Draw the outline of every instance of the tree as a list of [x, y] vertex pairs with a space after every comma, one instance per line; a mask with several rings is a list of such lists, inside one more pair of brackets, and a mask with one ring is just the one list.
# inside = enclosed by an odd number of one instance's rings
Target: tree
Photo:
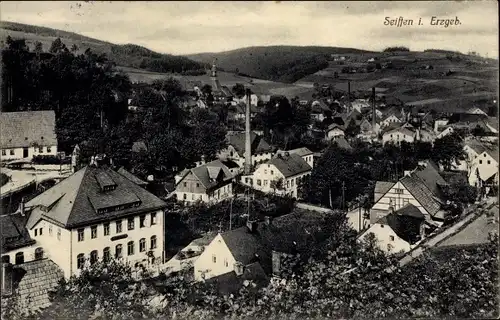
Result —
[[72, 44], [70, 51], [74, 53], [75, 52], [77, 52], [79, 48], [78, 47], [76, 44]]
[[206, 95], [207, 96], [211, 94], [212, 92], [212, 86], [208, 84], [204, 84], [206, 85], [203, 85], [201, 89], [202, 93]]
[[433, 150], [431, 157], [435, 162], [443, 166], [446, 170], [450, 169], [452, 164], [457, 162], [461, 160], [465, 160], [465, 154], [463, 148], [463, 142], [460, 136], [456, 132], [445, 136], [442, 138], [435, 140]]
[[43, 52], [43, 46], [41, 42], [40, 41], [36, 41], [35, 43], [34, 52], [39, 53]]
[[238, 98], [243, 98], [241, 97], [245, 96], [245, 88], [242, 83], [237, 83], [232, 87], [232, 91], [234, 95]]
[[53, 41], [49, 50], [50, 53], [57, 54], [67, 50], [67, 48], [66, 46], [59, 37]]

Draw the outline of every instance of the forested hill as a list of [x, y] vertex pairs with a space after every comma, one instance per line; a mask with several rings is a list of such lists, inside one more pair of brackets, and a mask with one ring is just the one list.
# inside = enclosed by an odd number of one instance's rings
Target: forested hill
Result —
[[25, 39], [28, 46], [33, 49], [38, 41], [42, 44], [43, 49], [47, 51], [54, 40], [59, 37], [69, 48], [75, 45], [76, 50], [82, 52], [89, 48], [94, 52], [99, 53], [105, 53], [110, 60], [121, 66], [137, 68], [155, 72], [175, 72], [179, 73], [186, 72], [191, 73], [195, 72], [204, 73], [206, 65], [202, 63], [196, 62], [186, 57], [167, 54], [161, 54], [140, 46], [132, 44], [119, 45], [84, 36], [79, 34], [50, 28], [3, 21], [0, 24], [0, 41], [4, 42], [8, 35], [15, 39]]
[[371, 53], [368, 51], [350, 48], [309, 46], [261, 46], [257, 47], [250, 47], [217, 53], [203, 53], [188, 55], [189, 59], [204, 63], [210, 63], [216, 58], [218, 64], [223, 70], [262, 79], [291, 83], [305, 76], [316, 72], [327, 67], [332, 54], [365, 53]]

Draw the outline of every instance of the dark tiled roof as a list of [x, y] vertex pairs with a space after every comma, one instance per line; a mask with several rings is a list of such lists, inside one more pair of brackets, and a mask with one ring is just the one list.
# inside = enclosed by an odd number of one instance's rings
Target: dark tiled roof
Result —
[[237, 168], [239, 168], [239, 165], [235, 162], [231, 160], [225, 160], [221, 161], [221, 162], [230, 169]]
[[487, 147], [486, 152], [489, 155], [496, 161], [498, 162], [499, 160], [499, 149], [498, 145], [496, 145], [492, 147]]
[[[62, 270], [52, 261], [48, 259], [41, 260], [37, 260], [14, 266], [13, 268], [14, 278], [14, 288], [16, 288], [20, 298], [20, 305], [21, 309], [30, 310], [35, 311], [50, 305], [49, 292], [57, 287], [59, 281], [63, 276]], [[19, 278], [15, 277], [19, 274]]]
[[414, 207], [412, 208], [408, 206], [404, 207], [397, 211], [389, 214], [382, 218], [379, 223], [382, 223], [387, 225], [402, 239], [412, 244], [416, 242], [420, 233], [420, 224], [426, 220], [422, 214], [418, 215], [415, 210], [419, 212], [418, 208]]
[[30, 238], [28, 231], [25, 226], [28, 216], [23, 216], [18, 213], [15, 214], [0, 216], [1, 243], [4, 251], [10, 250], [28, 245], [29, 245], [35, 242], [34, 240]]
[[432, 217], [440, 210], [441, 206], [440, 202], [424, 184], [421, 180], [416, 177], [412, 175], [403, 177], [400, 181], [405, 187], [413, 196], [426, 210]]
[[348, 150], [352, 150], [353, 149], [345, 138], [346, 137], [340, 136], [339, 137], [335, 137], [332, 141], [337, 144], [338, 147], [344, 149]]
[[2, 148], [26, 147], [35, 145], [44, 146], [52, 146], [57, 145], [57, 139], [55, 131], [55, 115], [54, 111], [29, 111], [25, 112], [0, 112], [0, 125], [2, 132], [0, 136], [0, 144]]
[[300, 147], [302, 148], [298, 148], [290, 150], [285, 151], [281, 150], [277, 151], [277, 153], [282, 154], [288, 153], [291, 154], [296, 154], [302, 157], [304, 156], [311, 155], [314, 153], [305, 147]]
[[429, 160], [425, 162], [425, 168], [417, 168], [413, 173], [416, 177], [420, 179], [431, 192], [437, 197], [441, 197], [441, 193], [440, 186], [446, 185], [447, 183], [440, 174], [437, 165], [432, 161]]
[[396, 215], [407, 216], [417, 218], [424, 219], [424, 216], [418, 208], [414, 205], [410, 203], [397, 210], [395, 213]]
[[[252, 131], [250, 134], [251, 144], [251, 154], [264, 153], [272, 151], [271, 147], [263, 138]], [[228, 145], [232, 145], [241, 157], [244, 155], [245, 147], [245, 132], [236, 132], [228, 135], [227, 136], [228, 141]]]
[[290, 154], [289, 156], [279, 155], [269, 160], [266, 164], [271, 164], [275, 166], [286, 178], [306, 172], [312, 170], [310, 166], [303, 158], [296, 154]]
[[215, 160], [210, 162], [191, 169], [187, 169], [183, 170], [181, 174], [182, 178], [178, 181], [177, 185], [191, 172], [202, 184], [207, 190], [213, 188], [222, 184], [226, 183], [231, 180], [233, 176], [226, 165], [219, 160]]
[[131, 173], [126, 170], [122, 167], [117, 171], [117, 172], [121, 174], [123, 176], [136, 184], [140, 186], [144, 186], [148, 184], [148, 183], [140, 179]]
[[486, 147], [479, 141], [475, 139], [471, 139], [464, 142], [466, 143], [464, 144], [468, 146], [478, 154], [480, 154], [486, 150]]
[[[32, 228], [40, 219], [44, 218], [68, 228], [86, 225], [141, 212], [163, 209], [166, 205], [163, 201], [122, 175], [107, 167], [95, 167], [87, 166], [67, 178], [25, 204], [27, 208], [33, 208], [27, 227]], [[116, 189], [110, 191], [102, 192], [96, 179], [97, 173], [105, 173], [117, 184]], [[98, 213], [93, 206], [126, 205], [138, 200], [141, 204], [137, 207], [132, 207], [106, 213]]]

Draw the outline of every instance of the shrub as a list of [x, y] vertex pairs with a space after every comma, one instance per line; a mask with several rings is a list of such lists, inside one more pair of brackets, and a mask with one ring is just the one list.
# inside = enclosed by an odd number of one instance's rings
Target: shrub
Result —
[[66, 164], [70, 163], [70, 159], [66, 158], [60, 159], [59, 157], [51, 155], [38, 155], [33, 157], [32, 162], [35, 164], [45, 165], [48, 164]]
[[0, 186], [2, 186], [6, 184], [9, 180], [9, 176], [5, 175], [7, 174], [1, 173], [0, 174]]

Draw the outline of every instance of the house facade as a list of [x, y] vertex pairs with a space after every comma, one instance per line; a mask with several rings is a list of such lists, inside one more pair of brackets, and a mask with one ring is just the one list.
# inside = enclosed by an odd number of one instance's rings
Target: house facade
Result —
[[491, 147], [493, 148], [488, 148], [479, 154], [472, 160], [470, 164], [469, 179], [469, 184], [477, 187], [489, 185], [490, 186], [498, 186], [499, 182], [499, 178], [498, 147]]
[[81, 269], [99, 260], [114, 258], [119, 259], [136, 267], [141, 264], [147, 267], [162, 263], [164, 258], [164, 202], [127, 178], [108, 167], [87, 166], [21, 206], [18, 213], [26, 218], [24, 226], [26, 233], [25, 237], [31, 240], [30, 245], [3, 253], [4, 260], [7, 253], [11, 262], [22, 263], [35, 259], [50, 259], [60, 268], [66, 278], [80, 273]]
[[241, 176], [241, 183], [249, 186], [257, 190], [267, 193], [276, 193], [276, 194], [289, 196], [293, 198], [298, 198], [298, 187], [305, 177], [309, 176], [312, 172], [312, 168], [302, 157], [297, 154], [290, 154], [286, 155], [278, 154], [276, 157], [258, 166], [253, 174], [249, 176]]
[[331, 124], [326, 131], [326, 140], [330, 141], [331, 140], [337, 137], [341, 136], [345, 136], [344, 127], [336, 124]]
[[382, 139], [383, 144], [390, 143], [392, 143], [396, 145], [399, 145], [404, 141], [408, 143], [412, 143], [415, 142], [416, 138], [416, 134], [415, 132], [404, 127], [400, 127], [389, 131], [383, 134]]
[[[245, 159], [245, 132], [236, 132], [227, 134], [228, 147], [218, 152], [218, 158], [224, 161], [229, 160], [233, 161], [238, 164], [241, 170], [243, 170]], [[251, 164], [255, 166], [259, 163], [266, 161], [272, 158], [273, 154], [273, 149], [261, 136], [252, 131], [250, 135], [251, 141], [251, 156], [252, 154]]]
[[0, 139], [1, 143], [0, 145], [1, 153], [0, 159], [3, 161], [23, 159], [30, 161], [35, 156], [42, 155], [56, 156], [58, 151], [57, 146], [57, 139], [55, 131], [55, 115], [54, 111], [29, 111], [25, 112], [2, 112], [0, 115], [0, 125], [2, 132]]
[[233, 192], [232, 187], [232, 183], [233, 175], [228, 167], [219, 160], [215, 160], [191, 169], [186, 169], [176, 176], [175, 180], [175, 192], [177, 200], [187, 204], [192, 204], [199, 201], [207, 203], [217, 203], [231, 197]]

